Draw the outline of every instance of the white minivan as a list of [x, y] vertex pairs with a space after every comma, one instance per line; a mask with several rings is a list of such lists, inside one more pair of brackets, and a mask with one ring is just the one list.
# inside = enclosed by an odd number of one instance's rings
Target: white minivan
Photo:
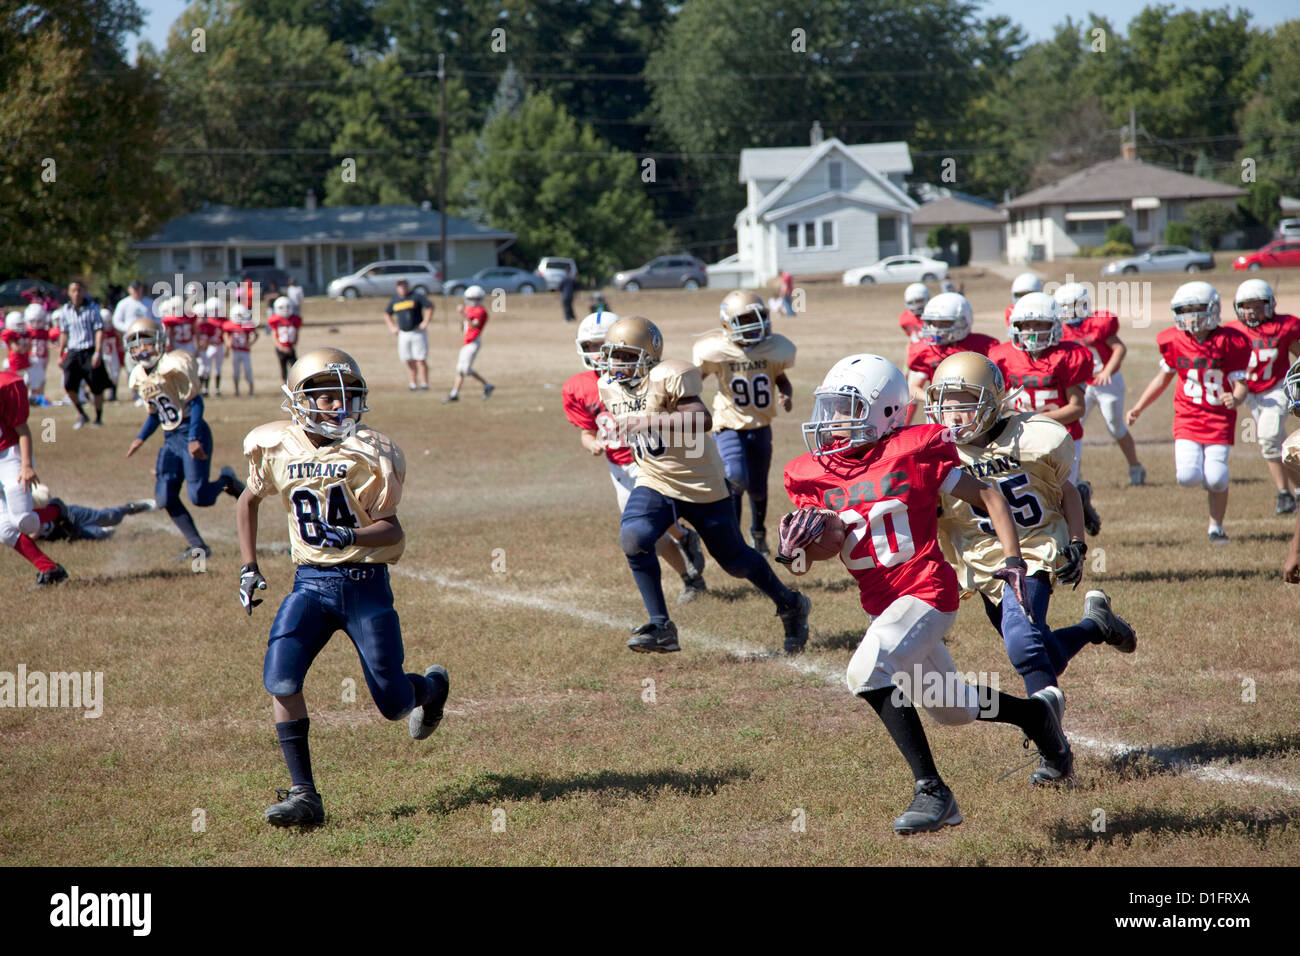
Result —
[[409, 284], [411, 291], [420, 295], [441, 294], [442, 277], [439, 264], [421, 260], [385, 260], [366, 265], [350, 275], [337, 278], [328, 284], [327, 293], [330, 297], [351, 299], [365, 296], [390, 297], [396, 294], [396, 282], [404, 278]]
[[566, 275], [577, 276], [577, 268], [574, 259], [554, 257], [543, 257], [536, 270], [537, 275], [545, 282], [547, 291], [553, 291], [558, 289], [560, 283]]

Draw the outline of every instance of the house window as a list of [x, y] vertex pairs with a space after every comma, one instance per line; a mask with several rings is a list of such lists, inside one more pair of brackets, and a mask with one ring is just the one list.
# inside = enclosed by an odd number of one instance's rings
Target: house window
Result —
[[799, 248], [799, 238], [800, 228], [798, 223], [790, 223], [787, 228], [787, 244], [788, 248], [796, 249]]
[[173, 268], [178, 271], [183, 271], [188, 269], [190, 260], [190, 250], [177, 248], [172, 250], [172, 260]]
[[814, 248], [816, 245], [816, 222], [806, 222], [804, 225], [804, 248]]
[[892, 217], [880, 217], [877, 219], [878, 233], [878, 243], [892, 243], [897, 241], [897, 220]]
[[203, 263], [205, 267], [219, 267], [221, 262], [221, 249], [218, 247], [204, 247], [203, 252]]
[[1137, 210], [1137, 231], [1144, 233], [1148, 231], [1150, 226], [1149, 219], [1149, 210], [1145, 209]]
[[825, 218], [797, 223], [787, 224], [787, 248], [808, 250], [836, 248], [836, 232], [834, 219]]
[[832, 162], [828, 164], [828, 185], [831, 190], [840, 190], [843, 186], [843, 164], [840, 162]]
[[834, 229], [834, 222], [830, 219], [821, 221], [821, 245], [828, 248], [835, 246]]
[[1066, 227], [1067, 234], [1089, 240], [1104, 237], [1109, 220], [1086, 220], [1082, 221], [1072, 220], [1067, 220]]
[[376, 245], [372, 246], [352, 246], [352, 260], [354, 264], [354, 268], [358, 268], [379, 260], [383, 258], [380, 252], [380, 247]]

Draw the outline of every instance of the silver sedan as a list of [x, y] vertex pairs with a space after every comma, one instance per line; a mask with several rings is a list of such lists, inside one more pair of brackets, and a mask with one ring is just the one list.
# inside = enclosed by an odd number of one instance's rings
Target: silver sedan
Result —
[[1130, 274], [1142, 272], [1173, 272], [1184, 271], [1190, 273], [1214, 270], [1214, 260], [1211, 254], [1196, 251], [1183, 246], [1154, 246], [1144, 253], [1108, 263], [1102, 270], [1102, 275]]

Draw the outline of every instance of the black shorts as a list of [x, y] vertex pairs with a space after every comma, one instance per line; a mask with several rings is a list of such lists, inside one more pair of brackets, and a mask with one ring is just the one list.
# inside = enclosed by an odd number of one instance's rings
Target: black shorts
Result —
[[65, 392], [75, 396], [83, 382], [87, 383], [92, 393], [98, 395], [112, 386], [102, 362], [97, 368], [91, 364], [96, 350], [90, 349], [69, 350], [61, 364], [64, 372], [63, 384]]

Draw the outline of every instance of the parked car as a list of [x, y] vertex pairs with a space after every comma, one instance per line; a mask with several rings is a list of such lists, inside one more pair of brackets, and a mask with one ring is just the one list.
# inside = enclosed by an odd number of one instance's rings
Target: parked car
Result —
[[350, 275], [337, 278], [327, 286], [327, 296], [352, 299], [363, 296], [389, 297], [396, 294], [396, 282], [404, 278], [409, 284], [412, 292], [424, 295], [438, 292], [441, 288], [442, 275], [438, 264], [423, 260], [387, 260], [368, 264]]
[[1257, 251], [1237, 257], [1233, 264], [1234, 270], [1245, 270], [1256, 271], [1263, 268], [1286, 267], [1300, 267], [1300, 239], [1281, 239], [1270, 242]]
[[67, 300], [66, 289], [57, 286], [44, 280], [29, 278], [7, 280], [0, 285], [0, 307], [25, 307], [29, 301], [21, 293], [34, 289], [47, 298], [55, 298], [61, 303]]
[[670, 288], [697, 289], [708, 285], [706, 266], [702, 261], [692, 256], [682, 254], [661, 256], [636, 269], [615, 273], [611, 283], [616, 289], [634, 292], [644, 288]]
[[1142, 272], [1169, 272], [1184, 271], [1190, 273], [1213, 270], [1215, 263], [1212, 254], [1193, 250], [1185, 246], [1165, 245], [1152, 247], [1144, 253], [1110, 262], [1102, 270], [1102, 275], [1131, 274]]
[[1277, 231], [1277, 238], [1290, 239], [1300, 239], [1300, 218], [1287, 218], [1279, 221]]
[[573, 259], [554, 257], [543, 257], [539, 263], [536, 272], [537, 276], [545, 282], [545, 288], [549, 291], [555, 291], [566, 275], [577, 277], [577, 268], [576, 263]]
[[848, 270], [843, 274], [842, 281], [844, 285], [868, 285], [876, 283], [898, 283], [933, 282], [947, 277], [949, 265], [941, 260], [913, 255], [898, 255], [884, 258], [872, 265]]
[[442, 290], [444, 295], [461, 295], [469, 285], [479, 285], [489, 292], [499, 289], [509, 292], [516, 292], [527, 295], [532, 294], [542, 285], [542, 281], [536, 273], [512, 267], [495, 266], [482, 269], [470, 276], [446, 281]]

